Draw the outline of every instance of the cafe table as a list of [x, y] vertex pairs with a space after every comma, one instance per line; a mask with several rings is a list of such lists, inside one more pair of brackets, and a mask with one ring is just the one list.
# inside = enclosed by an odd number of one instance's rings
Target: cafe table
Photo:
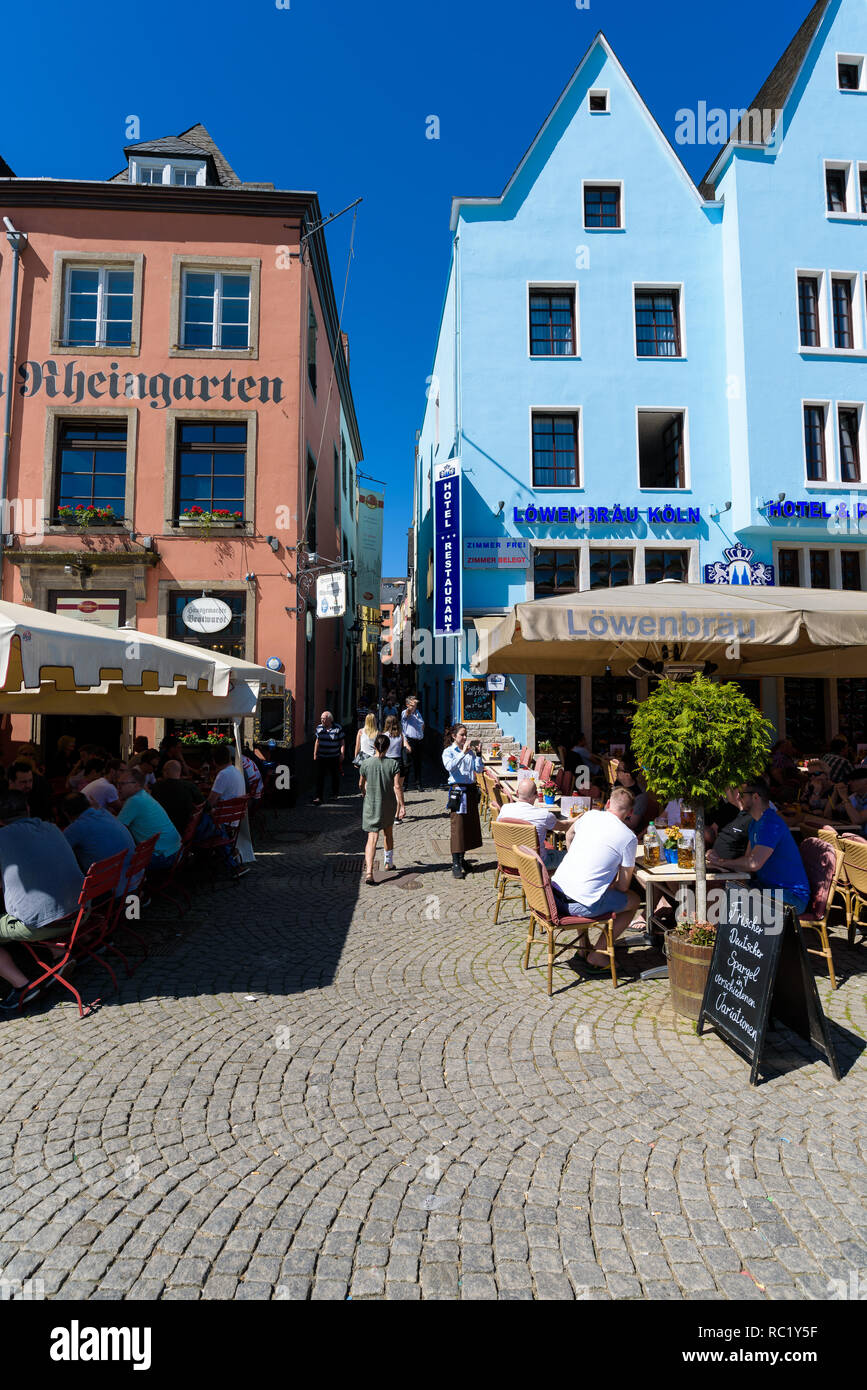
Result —
[[[647, 926], [646, 945], [652, 945], [653, 886], [696, 884], [696, 868], [683, 868], [676, 864], [662, 863], [652, 868], [644, 868], [643, 863], [643, 848], [640, 844], [637, 850], [634, 876], [645, 892], [645, 918]], [[749, 882], [749, 874], [739, 871], [714, 869], [708, 866], [706, 873], [706, 880], [709, 887], [719, 882]], [[667, 965], [650, 969], [641, 974], [641, 979], [668, 978]]]

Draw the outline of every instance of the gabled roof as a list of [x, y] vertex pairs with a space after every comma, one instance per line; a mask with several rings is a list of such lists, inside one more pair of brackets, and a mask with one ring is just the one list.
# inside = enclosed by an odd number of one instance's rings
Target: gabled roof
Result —
[[615, 66], [632, 93], [641, 111], [652, 126], [673, 160], [680, 176], [685, 180], [694, 196], [701, 197], [692, 178], [680, 158], [677, 152], [649, 109], [601, 29], [596, 35], [557, 100], [499, 197], [479, 197], [457, 196], [452, 199], [451, 230], [455, 230], [461, 206], [495, 206], [503, 203], [520, 176], [571, 90], [596, 47], [601, 45], [607, 57]]
[[[142, 154], [152, 154], [209, 160], [218, 185], [225, 187], [243, 187], [241, 181], [202, 123], [197, 123], [177, 136], [162, 137], [125, 147], [124, 153], [136, 151]], [[112, 177], [112, 182], [125, 182], [129, 180], [128, 167]]]
[[[819, 28], [832, 0], [816, 0], [815, 4], [747, 110], [782, 112], [804, 65]], [[740, 122], [725, 148], [715, 158], [701, 182], [700, 189], [706, 198], [713, 199], [715, 192], [715, 185], [710, 176], [734, 144], [757, 144], [751, 140], [752, 125], [745, 116]], [[773, 133], [768, 131], [769, 139]]]

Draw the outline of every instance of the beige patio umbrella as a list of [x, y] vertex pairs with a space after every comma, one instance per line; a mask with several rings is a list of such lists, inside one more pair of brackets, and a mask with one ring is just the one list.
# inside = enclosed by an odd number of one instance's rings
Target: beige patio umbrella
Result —
[[609, 669], [614, 674], [654, 674], [652, 667], [661, 662], [667, 671], [713, 662], [722, 676], [867, 676], [867, 595], [858, 592], [769, 587], [688, 585], [665, 580], [658, 584], [588, 591], [518, 604], [493, 626], [489, 617], [476, 621], [480, 646], [471, 666], [478, 674], [599, 674]]

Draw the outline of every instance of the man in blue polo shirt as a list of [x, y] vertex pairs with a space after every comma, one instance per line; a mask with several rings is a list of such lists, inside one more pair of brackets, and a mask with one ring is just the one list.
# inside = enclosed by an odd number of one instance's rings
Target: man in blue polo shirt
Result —
[[770, 803], [770, 792], [766, 782], [757, 779], [741, 787], [739, 793], [740, 804], [750, 815], [748, 852], [736, 859], [721, 858], [711, 850], [708, 855], [708, 863], [725, 869], [750, 871], [761, 888], [782, 893], [784, 904], [793, 907], [799, 914], [805, 911], [810, 898], [810, 890], [806, 872], [797, 847], [786, 823]]

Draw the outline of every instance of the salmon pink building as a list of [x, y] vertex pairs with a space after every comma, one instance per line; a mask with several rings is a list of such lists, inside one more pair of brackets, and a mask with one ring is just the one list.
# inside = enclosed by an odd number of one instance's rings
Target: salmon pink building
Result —
[[[236, 654], [286, 672], [287, 708], [266, 701], [259, 732], [296, 747], [308, 744], [322, 708], [343, 716], [354, 707], [353, 625], [356, 471], [362, 453], [349, 379], [349, 348], [340, 328], [317, 194], [242, 182], [200, 124], [180, 135], [128, 146], [123, 170], [105, 182], [20, 178], [0, 170], [0, 209], [10, 235], [0, 243], [0, 334], [5, 342], [17, 283], [12, 380], [2, 359], [2, 405], [12, 396], [3, 521], [2, 597], [110, 625], [124, 625]], [[14, 739], [37, 739], [49, 758], [61, 733], [120, 749], [138, 732], [155, 741], [168, 731], [162, 721], [79, 720], [19, 717], [4, 731]], [[347, 614], [317, 619], [315, 585], [298, 578], [321, 562], [347, 574]], [[13, 231], [23, 235], [16, 273]]]

